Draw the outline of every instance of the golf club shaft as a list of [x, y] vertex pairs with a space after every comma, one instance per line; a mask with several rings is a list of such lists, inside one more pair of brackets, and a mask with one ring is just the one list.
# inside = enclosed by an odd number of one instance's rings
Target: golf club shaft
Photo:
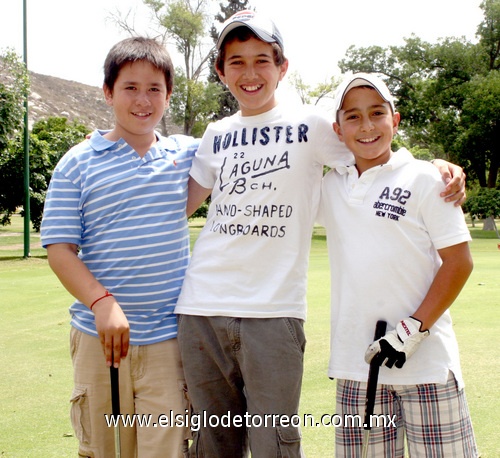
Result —
[[[371, 427], [371, 418], [373, 414], [380, 366], [377, 354], [372, 360], [370, 364], [367, 386], [367, 390], [365, 406], [364, 426], [364, 430], [362, 454], [362, 458], [367, 458], [369, 438]], [[379, 320], [376, 325], [374, 336], [374, 340], [377, 340], [384, 336], [386, 332], [387, 324], [385, 321]]]
[[120, 458], [121, 456], [120, 431], [119, 420], [118, 416], [120, 415], [120, 406], [119, 383], [119, 369], [112, 366], [110, 368], [111, 392], [112, 414], [115, 419], [114, 434], [115, 458]]

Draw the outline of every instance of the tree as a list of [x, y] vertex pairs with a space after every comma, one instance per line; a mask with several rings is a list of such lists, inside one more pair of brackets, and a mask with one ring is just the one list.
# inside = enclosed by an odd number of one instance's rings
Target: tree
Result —
[[488, 56], [488, 68], [491, 70], [500, 70], [500, 2], [497, 0], [486, 0], [480, 5], [484, 12], [484, 19], [478, 27], [477, 34], [480, 38], [480, 45], [483, 49], [484, 54]]
[[496, 186], [500, 163], [500, 71], [495, 70], [490, 72], [486, 76], [476, 75], [467, 85], [467, 96], [463, 102], [458, 131], [459, 133], [456, 143], [458, 151], [471, 162], [469, 168], [475, 170], [475, 174], [481, 187], [493, 188]]
[[[188, 135], [204, 130], [209, 119], [214, 116], [213, 103], [204, 103], [218, 92], [212, 83], [202, 80], [213, 48], [204, 44], [208, 15], [206, 11], [211, 0], [143, 0], [144, 4], [150, 9], [156, 22], [152, 27], [158, 26], [164, 44], [171, 41], [183, 59], [183, 68], [176, 68], [176, 82], [170, 105], [176, 121], [182, 124], [184, 133]], [[123, 15], [118, 13], [112, 16], [117, 25], [132, 35], [137, 34], [134, 26], [130, 24], [129, 14]]]
[[500, 190], [496, 189], [481, 188], [478, 190], [474, 190], [468, 197], [463, 206], [464, 210], [470, 214], [472, 218], [478, 218], [484, 220], [483, 230], [495, 230], [498, 236], [499, 234], [495, 222], [495, 218], [500, 218]]
[[23, 127], [25, 97], [29, 90], [29, 80], [27, 71], [25, 65], [17, 55], [12, 50], [8, 50], [0, 54], [0, 73], [2, 80], [0, 80], [0, 153], [5, 149], [9, 140]]
[[312, 104], [317, 105], [323, 98], [332, 97], [336, 87], [337, 87], [339, 83], [334, 76], [322, 83], [318, 83], [315, 87], [311, 88], [311, 86], [305, 83], [298, 72], [295, 72], [290, 75], [289, 80], [293, 87], [294, 86], [303, 104]]
[[[89, 129], [85, 126], [76, 122], [69, 123], [66, 118], [51, 117], [46, 120], [41, 120], [35, 123], [30, 134], [30, 218], [35, 230], [39, 231], [40, 227], [46, 192], [55, 166], [64, 153], [74, 145], [84, 140]], [[2, 176], [0, 187], [2, 198], [2, 206], [3, 215], [0, 225], [10, 224], [10, 218], [17, 208], [23, 206], [24, 201], [23, 178], [23, 165], [24, 161], [22, 136], [19, 132], [9, 143], [9, 147], [2, 156], [3, 161], [1, 166]]]
[[[219, 98], [218, 96], [219, 104], [218, 109], [214, 115], [214, 120], [222, 119], [237, 112], [239, 108], [238, 103], [227, 88], [220, 79], [215, 69], [216, 51], [215, 46], [217, 42], [219, 32], [214, 24], [212, 24], [209, 34], [213, 41], [214, 45], [213, 51], [209, 57], [209, 72], [208, 81], [217, 85], [220, 89]], [[234, 14], [240, 11], [251, 9], [248, 4], [248, 0], [229, 0], [228, 4], [219, 3], [221, 11], [215, 15], [215, 20], [220, 24], [222, 24]]]
[[49, 183], [54, 169], [60, 159], [70, 148], [84, 140], [89, 130], [86, 126], [76, 121], [69, 123], [66, 118], [56, 117], [51, 117], [34, 123], [30, 136], [30, 218], [35, 231], [39, 231], [41, 223], [45, 198]]
[[401, 129], [410, 145], [431, 150], [437, 157], [444, 157], [462, 165], [466, 171], [470, 182], [477, 181], [482, 187], [495, 187], [498, 180], [499, 156], [498, 131], [500, 81], [498, 75], [500, 44], [500, 0], [486, 0], [481, 5], [484, 12], [484, 20], [478, 28], [479, 43], [473, 44], [463, 39], [445, 38], [434, 44], [427, 43], [413, 35], [405, 40], [405, 46], [383, 48], [375, 46], [358, 49], [351, 47], [339, 65], [342, 71], [366, 71], [380, 73], [397, 99], [398, 111], [402, 114]]
[[[0, 225], [10, 224], [10, 218], [18, 206], [23, 204], [23, 174], [24, 166], [22, 152], [14, 170], [11, 168], [11, 164], [17, 159], [13, 149], [16, 140], [22, 133], [24, 117], [24, 104], [26, 95], [29, 90], [29, 82], [27, 70], [20, 58], [12, 51], [7, 50], [0, 55], [0, 73], [1, 77], [0, 86], [0, 175], [2, 179], [0, 183]], [[19, 199], [15, 201], [11, 199], [13, 190], [18, 193]], [[18, 173], [20, 177], [18, 184], [13, 181]]]
[[213, 114], [219, 109], [219, 99], [221, 90], [220, 86], [213, 84], [204, 84], [203, 82], [191, 80], [186, 77], [181, 68], [176, 71], [176, 83], [170, 104], [170, 109], [172, 117], [175, 123], [184, 125], [191, 135], [198, 137], [202, 136], [208, 123], [212, 120]]

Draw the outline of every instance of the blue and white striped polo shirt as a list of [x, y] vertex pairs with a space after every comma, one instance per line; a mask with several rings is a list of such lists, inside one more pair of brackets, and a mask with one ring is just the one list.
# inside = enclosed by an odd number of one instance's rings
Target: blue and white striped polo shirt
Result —
[[[142, 158], [124, 141], [112, 142], [102, 136], [105, 132], [96, 131], [89, 140], [74, 147], [61, 159], [53, 174], [46, 199], [41, 234], [43, 246], [58, 243], [70, 243], [80, 247], [79, 256], [93, 274], [115, 297], [126, 315], [130, 325], [130, 343], [134, 345], [146, 345], [176, 337], [177, 331], [176, 317], [173, 313], [189, 259], [189, 234], [186, 216], [187, 186], [192, 159], [200, 141], [186, 136], [158, 137], [159, 141]], [[86, 333], [97, 336], [93, 312], [77, 300], [70, 306], [71, 325]]]

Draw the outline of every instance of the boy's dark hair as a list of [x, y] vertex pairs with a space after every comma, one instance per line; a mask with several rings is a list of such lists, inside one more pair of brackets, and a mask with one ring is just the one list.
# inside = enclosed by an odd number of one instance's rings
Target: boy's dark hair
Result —
[[143, 37], [132, 37], [123, 40], [114, 45], [109, 52], [105, 60], [104, 67], [104, 84], [112, 91], [117, 78], [122, 67], [127, 64], [139, 61], [143, 61], [148, 62], [156, 68], [164, 73], [165, 77], [168, 96], [172, 93], [174, 81], [174, 68], [169, 53], [163, 45], [154, 39]]
[[[224, 76], [224, 63], [226, 55], [226, 45], [234, 41], [245, 42], [253, 38], [262, 41], [254, 32], [247, 27], [243, 26], [234, 29], [228, 33], [220, 47], [215, 63], [216, 69], [220, 71]], [[287, 60], [282, 49], [277, 43], [274, 42], [269, 44], [273, 47], [273, 57], [275, 65], [278, 66], [282, 65]]]

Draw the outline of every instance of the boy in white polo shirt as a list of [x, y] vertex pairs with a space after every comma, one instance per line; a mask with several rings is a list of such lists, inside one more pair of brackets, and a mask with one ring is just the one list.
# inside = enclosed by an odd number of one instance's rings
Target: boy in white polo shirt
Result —
[[[411, 456], [431, 456], [476, 457], [477, 451], [464, 392], [458, 349], [448, 309], [458, 295], [472, 270], [472, 261], [468, 245], [470, 235], [460, 208], [447, 204], [437, 197], [444, 186], [440, 175], [430, 163], [416, 160], [405, 148], [393, 153], [390, 145], [401, 119], [387, 86], [374, 74], [354, 74], [346, 79], [339, 88], [335, 100], [336, 121], [333, 129], [355, 156], [355, 164], [338, 167], [323, 178], [319, 219], [326, 227], [331, 270], [331, 349], [329, 376], [337, 379], [337, 413], [363, 416], [369, 363], [376, 354], [383, 366], [380, 371], [374, 414], [395, 416], [396, 428], [373, 427], [369, 444], [370, 456], [404, 457], [405, 434]], [[336, 429], [336, 457], [361, 456], [362, 429], [345, 426]], [[387, 321], [389, 330], [385, 336], [372, 344], [375, 325], [378, 320]]]

